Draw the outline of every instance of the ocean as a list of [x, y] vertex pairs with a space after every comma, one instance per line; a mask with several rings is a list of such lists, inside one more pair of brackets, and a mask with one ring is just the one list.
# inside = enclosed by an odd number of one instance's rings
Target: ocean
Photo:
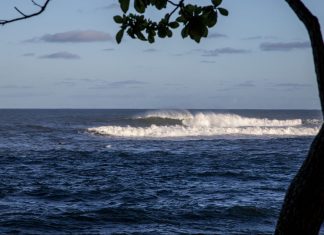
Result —
[[321, 112], [311, 110], [93, 110], [65, 110], [1, 109], [0, 117], [0, 234], [237, 234], [272, 234], [274, 229], [286, 189], [307, 154], [310, 145], [322, 122]]

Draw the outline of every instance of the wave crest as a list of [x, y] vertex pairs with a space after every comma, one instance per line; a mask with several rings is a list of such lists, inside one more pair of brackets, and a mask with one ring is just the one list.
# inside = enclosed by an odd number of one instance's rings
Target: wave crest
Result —
[[[205, 137], [234, 136], [312, 136], [316, 135], [319, 129], [319, 125], [303, 126], [303, 119], [291, 119], [283, 120], [263, 118], [255, 118], [245, 117], [235, 114], [205, 112], [191, 113], [188, 111], [170, 111], [153, 111], [145, 113], [144, 115], [135, 117], [135, 120], [146, 121], [148, 126], [106, 126], [91, 128], [87, 130], [91, 132], [102, 135], [106, 135], [122, 137], [166, 138], [187, 137]], [[166, 120], [163, 122], [160, 120]]]

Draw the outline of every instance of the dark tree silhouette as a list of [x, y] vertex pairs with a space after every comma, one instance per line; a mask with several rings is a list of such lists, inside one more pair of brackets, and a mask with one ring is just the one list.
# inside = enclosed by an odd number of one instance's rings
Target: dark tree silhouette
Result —
[[[134, 5], [135, 13], [125, 14], [129, 11], [130, 0], [118, 0], [123, 13], [122, 15], [114, 17], [115, 22], [121, 25], [121, 29], [116, 35], [116, 41], [120, 43], [125, 32], [131, 37], [154, 43], [156, 35], [161, 38], [172, 37], [174, 28], [182, 27], [181, 34], [183, 38], [189, 37], [199, 43], [201, 38], [208, 36], [208, 28], [215, 26], [219, 14], [224, 16], [228, 16], [228, 11], [221, 7], [222, 0], [211, 0], [211, 5], [206, 6], [186, 4], [184, 0], [178, 0], [178, 2], [167, 0], [134, 0]], [[297, 174], [292, 181], [287, 191], [285, 198], [279, 217], [275, 233], [277, 235], [287, 235], [298, 234], [313, 235], [318, 234], [322, 223], [324, 219], [324, 127], [322, 126], [318, 134], [313, 141], [306, 159]], [[321, 106], [322, 113], [324, 117], [324, 46], [319, 21], [302, 2], [301, 0], [285, 0], [307, 29], [310, 38]], [[1, 20], [0, 24], [3, 25], [13, 22], [26, 19], [40, 14], [44, 11], [51, 0], [44, 1], [43, 4], [39, 4], [32, 0], [30, 2], [39, 8], [39, 11], [31, 14], [26, 14], [16, 7], [15, 10], [19, 13], [19, 17], [7, 20]], [[166, 8], [169, 6], [173, 7], [171, 11], [165, 15], [159, 22], [152, 21], [145, 17], [145, 10], [150, 5], [159, 10]], [[172, 18], [176, 12], [178, 15], [173, 21]]]
[[[322, 223], [324, 219], [324, 128], [322, 124], [321, 129], [313, 141], [307, 157], [291, 184], [286, 194], [277, 225], [276, 230], [276, 235], [287, 234], [302, 234], [313, 235], [318, 234]], [[285, 0], [305, 26], [308, 32], [310, 38], [318, 87], [322, 113], [324, 117], [324, 48], [323, 39], [320, 26], [318, 19], [314, 16], [300, 0]]]

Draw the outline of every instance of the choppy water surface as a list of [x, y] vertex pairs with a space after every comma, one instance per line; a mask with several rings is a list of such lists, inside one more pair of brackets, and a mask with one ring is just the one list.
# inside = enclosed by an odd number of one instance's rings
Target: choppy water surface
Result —
[[305, 157], [310, 144], [321, 123], [319, 113], [314, 111], [158, 111], [136, 110], [0, 110], [0, 234], [194, 234], [272, 234], [287, 185]]

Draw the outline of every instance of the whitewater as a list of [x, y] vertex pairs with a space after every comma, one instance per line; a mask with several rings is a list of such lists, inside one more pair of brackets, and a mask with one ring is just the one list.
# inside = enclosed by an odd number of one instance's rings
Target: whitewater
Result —
[[229, 113], [220, 113], [207, 111], [205, 112], [192, 112], [185, 110], [160, 110], [156, 111], [149, 111], [140, 115], [135, 116], [131, 118], [132, 125], [127, 124], [123, 125], [112, 125], [93, 127], [87, 129], [89, 132], [97, 134], [117, 137], [146, 138], [166, 138], [189, 137], [241, 137], [258, 136], [269, 137], [273, 136], [277, 137], [298, 136], [313, 136], [317, 134], [321, 123], [320, 119], [304, 119], [300, 118], [290, 119], [275, 119], [255, 117], [248, 117], [241, 115]]

